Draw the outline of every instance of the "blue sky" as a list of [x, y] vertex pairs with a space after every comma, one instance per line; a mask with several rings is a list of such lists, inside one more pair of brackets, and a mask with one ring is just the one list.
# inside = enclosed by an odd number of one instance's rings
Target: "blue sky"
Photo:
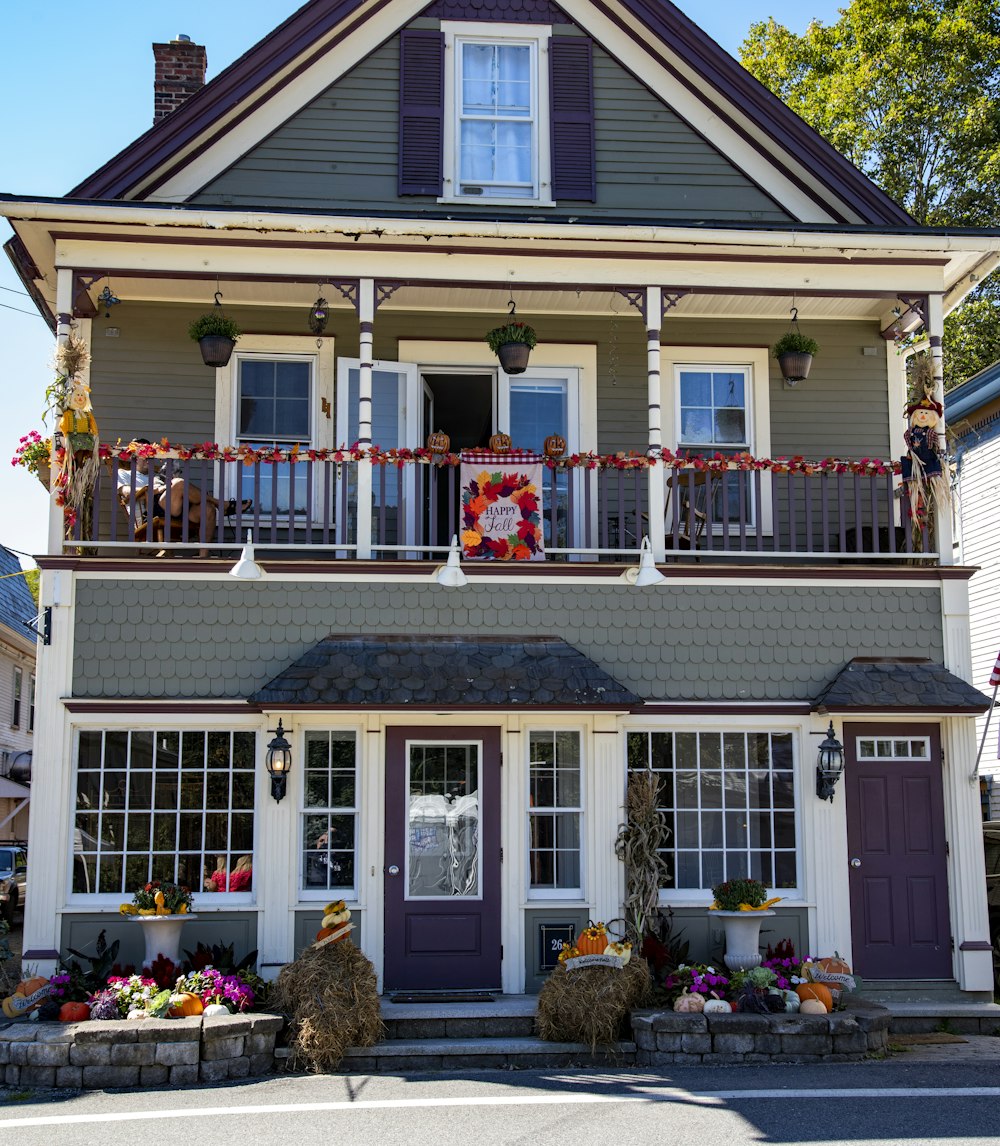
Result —
[[[0, 191], [26, 195], [60, 196], [148, 128], [152, 114], [152, 44], [184, 33], [207, 47], [210, 79], [296, 9], [295, 0], [141, 0], [109, 0], [85, 6], [67, 0], [48, 0], [41, 9], [30, 3], [12, 3], [4, 15], [4, 57], [0, 75], [0, 104], [5, 110], [0, 137]], [[5, 256], [0, 256], [0, 344], [2, 348], [4, 411], [0, 424], [0, 543], [31, 553], [44, 552], [46, 541], [46, 496], [37, 482], [7, 464], [22, 433], [41, 426], [42, 395], [50, 377], [53, 337], [33, 309]], [[772, 17], [800, 33], [813, 18], [832, 23], [841, 5], [817, 0], [718, 0], [712, 3], [680, 0], [679, 7], [735, 56], [751, 23]], [[10, 236], [9, 226], [0, 220], [0, 243]], [[100, 392], [94, 394], [96, 416], [100, 423]]]

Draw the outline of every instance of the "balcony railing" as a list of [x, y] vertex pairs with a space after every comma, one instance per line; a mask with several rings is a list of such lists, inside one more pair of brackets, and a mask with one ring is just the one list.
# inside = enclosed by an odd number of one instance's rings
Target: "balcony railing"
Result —
[[[633, 557], [646, 535], [667, 560], [872, 561], [936, 559], [928, 528], [912, 530], [905, 490], [893, 466], [880, 463], [758, 461], [750, 458], [674, 459], [652, 463], [640, 455], [563, 458], [543, 468], [542, 519], [546, 559], [560, 561], [622, 560]], [[384, 559], [438, 559], [461, 528], [461, 473], [453, 455], [440, 460], [403, 451], [366, 457], [350, 451], [308, 457], [274, 453], [240, 458], [231, 451], [208, 457], [158, 450], [150, 459], [129, 458], [102, 466], [89, 506], [78, 513], [65, 546], [100, 551], [236, 552], [249, 532], [259, 550], [278, 556], [374, 557]], [[370, 537], [359, 538], [359, 492], [370, 487]], [[158, 491], [178, 489], [178, 513], [168, 519]], [[649, 518], [650, 493], [664, 509], [660, 523]], [[148, 484], [146, 468], [157, 471], [157, 489]]]

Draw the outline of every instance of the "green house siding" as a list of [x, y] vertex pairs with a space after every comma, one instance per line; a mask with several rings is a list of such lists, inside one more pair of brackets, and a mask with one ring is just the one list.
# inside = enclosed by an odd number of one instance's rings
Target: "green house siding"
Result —
[[190, 582], [81, 579], [77, 585], [73, 694], [78, 697], [247, 698], [329, 633], [550, 634], [563, 638], [623, 684], [650, 701], [684, 700], [809, 701], [854, 656], [943, 656], [939, 589], [914, 587], [906, 592], [872, 583], [864, 587], [753, 585], [682, 585], [646, 591], [625, 588], [616, 580], [604, 585], [530, 585], [499, 594], [494, 586], [470, 585], [459, 593], [431, 584], [235, 584], [230, 581]]
[[[170, 305], [133, 304], [122, 319], [119, 339], [93, 338], [92, 392], [103, 442], [140, 437], [191, 444], [215, 438], [215, 371], [202, 364], [198, 347], [187, 335], [188, 323], [200, 313], [199, 308]], [[770, 359], [771, 455], [888, 457], [890, 416], [884, 357], [874, 324], [859, 322], [810, 322], [807, 330], [821, 345], [808, 381], [791, 390], [783, 385], [776, 360]], [[644, 332], [639, 314], [616, 295], [617, 316], [524, 315], [545, 342], [598, 344], [597, 447], [603, 452], [645, 449], [647, 441], [647, 383]], [[398, 339], [479, 341], [497, 319], [497, 314], [450, 314], [438, 312], [402, 312], [388, 306], [379, 310], [375, 323], [375, 354], [378, 359], [398, 360]], [[785, 331], [787, 323], [688, 319], [668, 315], [662, 329], [663, 344], [769, 346]], [[247, 333], [304, 335], [304, 310], [228, 308]], [[354, 311], [332, 310], [329, 328], [338, 357], [358, 355], [358, 324]], [[664, 377], [663, 405], [674, 402], [672, 378]], [[864, 357], [861, 349], [879, 342], [880, 354]]]
[[[319, 210], [418, 210], [436, 206], [435, 198], [397, 195], [399, 38], [393, 37], [189, 200], [197, 204], [299, 208]], [[583, 219], [605, 216], [686, 219], [789, 221], [790, 216], [717, 150], [598, 46], [594, 47], [595, 142], [597, 203], [560, 202]], [[449, 206], [449, 213], [481, 212], [488, 203]], [[570, 34], [571, 28], [559, 26], [558, 35]], [[419, 26], [435, 25], [437, 21], [420, 20]]]

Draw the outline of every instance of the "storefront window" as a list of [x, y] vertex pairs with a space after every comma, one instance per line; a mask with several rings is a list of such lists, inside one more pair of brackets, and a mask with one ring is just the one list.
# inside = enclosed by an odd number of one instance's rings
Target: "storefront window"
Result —
[[579, 893], [582, 888], [581, 865], [581, 765], [580, 734], [575, 731], [545, 731], [529, 733], [529, 854], [530, 886], [532, 893]]
[[670, 889], [707, 890], [726, 879], [751, 877], [772, 888], [787, 889], [798, 887], [793, 744], [792, 733], [744, 732], [635, 732], [628, 735], [628, 769], [651, 769], [658, 780], [659, 804], [670, 830], [669, 843], [663, 853], [669, 873], [663, 887]]
[[337, 891], [351, 895], [355, 888], [357, 789], [357, 738], [355, 732], [310, 731], [305, 733], [305, 770], [301, 849], [302, 859], [302, 890]]
[[74, 893], [128, 895], [151, 879], [187, 885], [194, 893], [252, 891], [256, 736], [254, 732], [144, 730], [136, 731], [80, 731], [78, 740], [73, 880]]

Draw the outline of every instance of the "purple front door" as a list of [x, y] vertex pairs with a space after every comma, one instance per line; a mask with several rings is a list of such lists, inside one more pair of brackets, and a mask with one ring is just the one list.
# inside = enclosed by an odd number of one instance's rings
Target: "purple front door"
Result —
[[844, 728], [846, 756], [845, 776], [854, 967], [862, 977], [874, 979], [944, 979], [952, 976], [947, 880], [947, 845], [945, 837], [939, 729], [935, 726], [920, 727], [916, 733], [902, 731], [898, 725], [847, 724]]
[[390, 728], [386, 748], [385, 927], [384, 985], [387, 990], [492, 989], [501, 986], [500, 905], [500, 730], [496, 729], [430, 727]]

